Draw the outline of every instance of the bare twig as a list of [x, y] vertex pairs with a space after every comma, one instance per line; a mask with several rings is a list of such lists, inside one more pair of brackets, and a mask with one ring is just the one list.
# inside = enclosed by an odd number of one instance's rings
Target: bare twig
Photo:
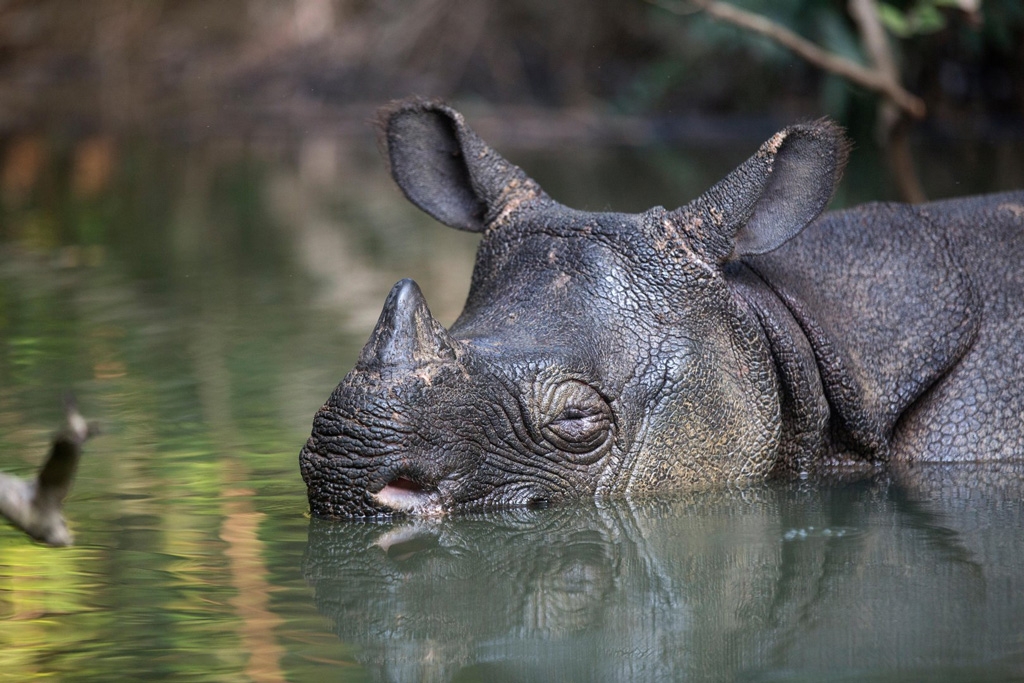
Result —
[[[913, 118], [922, 118], [925, 114], [925, 106], [922, 100], [904, 89], [892, 76], [878, 69], [869, 69], [851, 60], [825, 50], [783, 26], [760, 15], [740, 9], [730, 4], [716, 0], [690, 0], [690, 4], [699, 8], [712, 17], [769, 38], [789, 49], [809, 62], [825, 70], [841, 76], [867, 89], [881, 94]], [[684, 15], [692, 13], [679, 3], [668, 0], [645, 0], [650, 3], [676, 14]]]
[[857, 26], [864, 47], [873, 66], [891, 81], [898, 82], [899, 76], [895, 59], [887, 36], [881, 22], [874, 0], [849, 0], [848, 6], [850, 14]]
[[[887, 154], [889, 165], [900, 194], [904, 200], [913, 203], [921, 203], [927, 199], [915, 169], [907, 132], [906, 111], [898, 109], [891, 99], [882, 99], [878, 106], [878, 137]], [[893, 82], [898, 82], [899, 74], [892, 48], [880, 19], [876, 0], [848, 0], [849, 12], [857, 26], [865, 50], [874, 68]]]
[[907, 128], [909, 123], [907, 117], [899, 117], [888, 133], [888, 138], [885, 145], [886, 158], [896, 186], [902, 200], [911, 203], [923, 203], [928, 199], [916, 170], [910, 145]]

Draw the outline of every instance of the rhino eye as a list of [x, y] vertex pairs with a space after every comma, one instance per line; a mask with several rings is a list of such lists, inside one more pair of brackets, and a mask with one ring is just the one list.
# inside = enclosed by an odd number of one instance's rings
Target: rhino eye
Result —
[[595, 389], [587, 384], [576, 380], [561, 383], [547, 392], [547, 401], [542, 411], [546, 418], [541, 430], [545, 438], [559, 450], [574, 456], [573, 461], [588, 464], [601, 456], [605, 450], [601, 448], [608, 440], [611, 430], [611, 410], [609, 405]]

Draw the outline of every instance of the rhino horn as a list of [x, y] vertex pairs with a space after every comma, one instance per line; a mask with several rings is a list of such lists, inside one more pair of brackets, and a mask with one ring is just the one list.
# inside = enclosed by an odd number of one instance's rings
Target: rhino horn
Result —
[[434, 362], [455, 359], [455, 342], [442, 325], [432, 317], [419, 286], [412, 279], [403, 279], [394, 285], [386, 300], [380, 317], [369, 341], [362, 351], [357, 367], [364, 369], [403, 368], [416, 367]]

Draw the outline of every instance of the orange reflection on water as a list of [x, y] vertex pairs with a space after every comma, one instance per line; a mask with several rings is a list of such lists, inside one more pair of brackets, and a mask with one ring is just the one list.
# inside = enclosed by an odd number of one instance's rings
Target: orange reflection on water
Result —
[[286, 681], [281, 665], [284, 651], [275, 638], [274, 629], [282, 623], [280, 618], [269, 609], [270, 584], [267, 577], [268, 572], [263, 560], [263, 545], [258, 536], [259, 525], [265, 514], [253, 510], [252, 498], [256, 492], [248, 489], [228, 489], [224, 492], [226, 516], [219, 535], [228, 545], [225, 554], [229, 561], [232, 584], [238, 593], [231, 602], [242, 622], [240, 630], [243, 645], [250, 655], [245, 671], [251, 681]]

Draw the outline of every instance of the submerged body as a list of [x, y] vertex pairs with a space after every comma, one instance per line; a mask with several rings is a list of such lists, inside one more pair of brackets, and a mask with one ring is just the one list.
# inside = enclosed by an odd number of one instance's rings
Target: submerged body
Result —
[[[1019, 264], [1024, 262], [1024, 192], [934, 202], [926, 205], [874, 204], [823, 215], [800, 234], [771, 253], [746, 260], [798, 324], [787, 339], [806, 336], [821, 385], [833, 438], [807, 452], [829, 451], [849, 459], [962, 462], [1010, 460], [1024, 455], [1024, 362], [1024, 277]], [[805, 389], [803, 395], [819, 395], [819, 391]]]
[[398, 282], [359, 361], [317, 414], [300, 462], [315, 515], [353, 517], [395, 513], [430, 514], [477, 507], [527, 505], [805, 473], [830, 464], [897, 460], [1002, 461], [1024, 453], [1024, 368], [1021, 363], [1024, 283], [1016, 267], [1024, 257], [1024, 192], [922, 205], [871, 205], [821, 216], [845, 163], [846, 145], [837, 128], [825, 122], [787, 128], [703, 196], [674, 211], [657, 207], [641, 214], [587, 213], [561, 206], [474, 135], [458, 113], [439, 103], [412, 101], [389, 112], [386, 133], [392, 173], [409, 200], [451, 227], [483, 233], [466, 308], [449, 331], [433, 319], [415, 282]]

